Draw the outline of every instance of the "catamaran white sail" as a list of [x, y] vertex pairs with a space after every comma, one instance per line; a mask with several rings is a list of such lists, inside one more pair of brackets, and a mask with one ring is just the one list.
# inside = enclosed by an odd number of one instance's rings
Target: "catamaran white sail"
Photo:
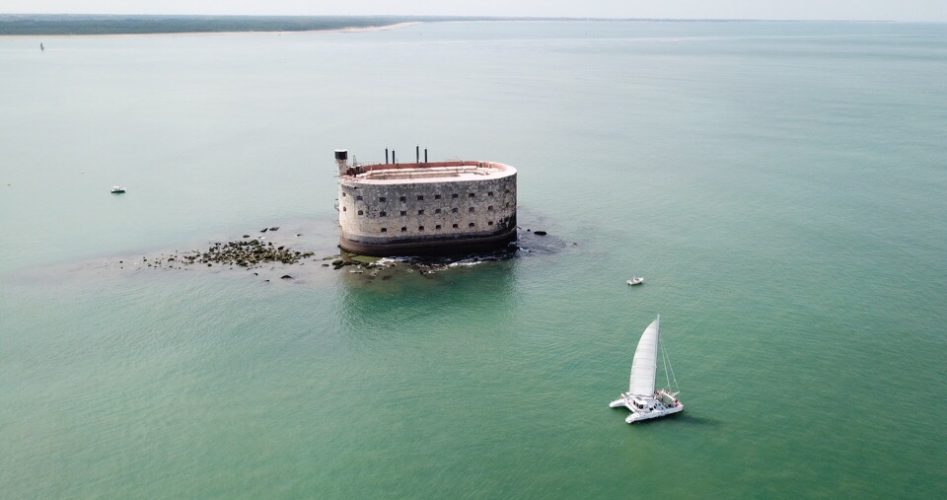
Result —
[[660, 315], [645, 329], [638, 343], [633, 359], [630, 376], [629, 391], [621, 394], [620, 398], [610, 403], [609, 407], [614, 408], [625, 407], [632, 412], [625, 420], [629, 424], [639, 421], [666, 416], [680, 412], [685, 408], [677, 398], [678, 392], [672, 392], [670, 387], [673, 370], [670, 366], [670, 361], [662, 347], [662, 358], [664, 362], [668, 384], [668, 388], [655, 390], [655, 379], [657, 368], [657, 358], [660, 345]]

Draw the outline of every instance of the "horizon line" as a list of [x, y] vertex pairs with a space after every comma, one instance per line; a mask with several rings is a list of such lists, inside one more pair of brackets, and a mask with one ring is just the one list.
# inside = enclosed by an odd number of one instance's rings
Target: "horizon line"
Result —
[[809, 19], [787, 18], [718, 18], [714, 17], [700, 18], [678, 17], [638, 17], [524, 16], [472, 15], [382, 14], [210, 14], [201, 14], [107, 13], [40, 13], [0, 12], [0, 17], [9, 16], [47, 16], [51, 17], [86, 16], [113, 17], [167, 17], [240, 18], [384, 18], [442, 20], [495, 21], [627, 21], [652, 22], [792, 22], [805, 23], [840, 22], [863, 23], [901, 23], [946, 24], [947, 20], [932, 20], [928, 21], [916, 20], [828, 18]]

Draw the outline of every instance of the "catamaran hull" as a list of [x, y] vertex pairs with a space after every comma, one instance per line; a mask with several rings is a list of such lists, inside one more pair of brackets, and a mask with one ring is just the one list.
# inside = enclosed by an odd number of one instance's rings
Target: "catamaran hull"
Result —
[[625, 419], [626, 423], [631, 424], [636, 422], [668, 416], [681, 412], [685, 408], [680, 404], [677, 406], [659, 410], [654, 410], [646, 413], [638, 412], [633, 412]]
[[627, 408], [632, 413], [625, 419], [628, 424], [636, 422], [668, 416], [683, 411], [684, 405], [679, 402], [674, 406], [666, 406], [662, 403], [659, 407], [649, 411], [643, 411], [637, 407], [633, 406], [632, 402], [624, 398], [620, 398], [609, 403], [610, 408]]

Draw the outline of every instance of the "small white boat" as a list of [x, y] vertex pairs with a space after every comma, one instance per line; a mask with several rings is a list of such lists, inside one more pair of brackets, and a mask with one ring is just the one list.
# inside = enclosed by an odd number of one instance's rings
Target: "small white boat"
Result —
[[659, 343], [659, 327], [660, 315], [644, 331], [638, 343], [633, 359], [630, 377], [629, 390], [621, 394], [619, 399], [613, 401], [609, 404], [610, 408], [626, 407], [632, 413], [624, 420], [629, 424], [644, 420], [662, 417], [680, 412], [685, 408], [677, 398], [678, 392], [671, 392], [671, 376], [676, 381], [667, 354], [661, 349], [669, 388], [655, 390], [655, 381]]
[[127, 191], [126, 190], [125, 188], [121, 186], [117, 185], [113, 186], [110, 192], [113, 194], [123, 194]]
[[629, 281], [628, 279], [626, 283], [631, 286], [639, 285], [643, 283], [645, 278], [637, 276], [633, 276]]

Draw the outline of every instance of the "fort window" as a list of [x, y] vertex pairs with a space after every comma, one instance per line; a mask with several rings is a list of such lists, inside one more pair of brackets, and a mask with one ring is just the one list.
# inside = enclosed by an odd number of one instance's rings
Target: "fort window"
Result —
[[343, 211], [347, 211], [347, 208], [343, 206], [342, 209]]
[[472, 222], [468, 224], [468, 227], [475, 227], [475, 223]]
[[492, 211], [494, 210], [494, 206], [490, 205], [489, 207], [488, 205], [488, 211]]
[[406, 232], [407, 230], [407, 228], [405, 227], [401, 227], [401, 232]]
[[470, 198], [474, 198], [475, 197], [475, 193], [468, 193], [468, 197]]
[[381, 233], [385, 233], [387, 232], [387, 228], [381, 228], [380, 231]]
[[489, 193], [488, 191], [488, 196], [491, 197], [495, 196], [494, 195], [494, 194], [491, 190]]
[[441, 199], [441, 195], [440, 194], [436, 194], [435, 196], [435, 200], [437, 200]]
[[435, 214], [440, 214], [442, 210], [439, 208], [437, 209], [435, 209]]
[[452, 227], [455, 229], [459, 228], [458, 227], [458, 224], [454, 223], [453, 225], [452, 223]]
[[364, 215], [364, 214], [363, 210], [358, 210], [357, 214], [360, 215]]
[[452, 195], [452, 199], [454, 199], [458, 198], [458, 194], [454, 193]]
[[424, 200], [424, 196], [422, 195], [418, 195], [417, 198], [418, 201], [422, 201]]
[[506, 189], [505, 192], [505, 194], [510, 194], [510, 190], [508, 189]]
[[406, 198], [405, 196], [401, 196], [400, 199], [401, 202], [406, 202]]
[[469, 207], [468, 211], [471, 213], [475, 212], [475, 207]]
[[383, 202], [382, 203], [386, 202], [386, 197], [379, 197], [379, 202]]
[[346, 193], [344, 192], [342, 192], [342, 196], [345, 197], [346, 197]]
[[422, 215], [424, 214], [424, 210], [423, 209], [419, 209], [421, 210], [418, 210], [418, 215]]
[[407, 212], [405, 211], [400, 211], [400, 215], [402, 216], [406, 216]]
[[441, 224], [440, 226], [439, 224], [435, 226], [435, 230], [440, 230], [441, 228]]
[[488, 221], [488, 225], [491, 226], [495, 223], [492, 221]]
[[385, 217], [387, 216], [387, 212], [385, 211], [381, 211], [379, 214], [380, 217]]
[[364, 198], [360, 195], [359, 195], [355, 197], [357, 201], [362, 201], [363, 199]]
[[419, 226], [418, 229], [420, 231], [424, 231], [424, 226]]
[[451, 211], [453, 213], [458, 213], [458, 208], [454, 207], [456, 208], [452, 208]]

